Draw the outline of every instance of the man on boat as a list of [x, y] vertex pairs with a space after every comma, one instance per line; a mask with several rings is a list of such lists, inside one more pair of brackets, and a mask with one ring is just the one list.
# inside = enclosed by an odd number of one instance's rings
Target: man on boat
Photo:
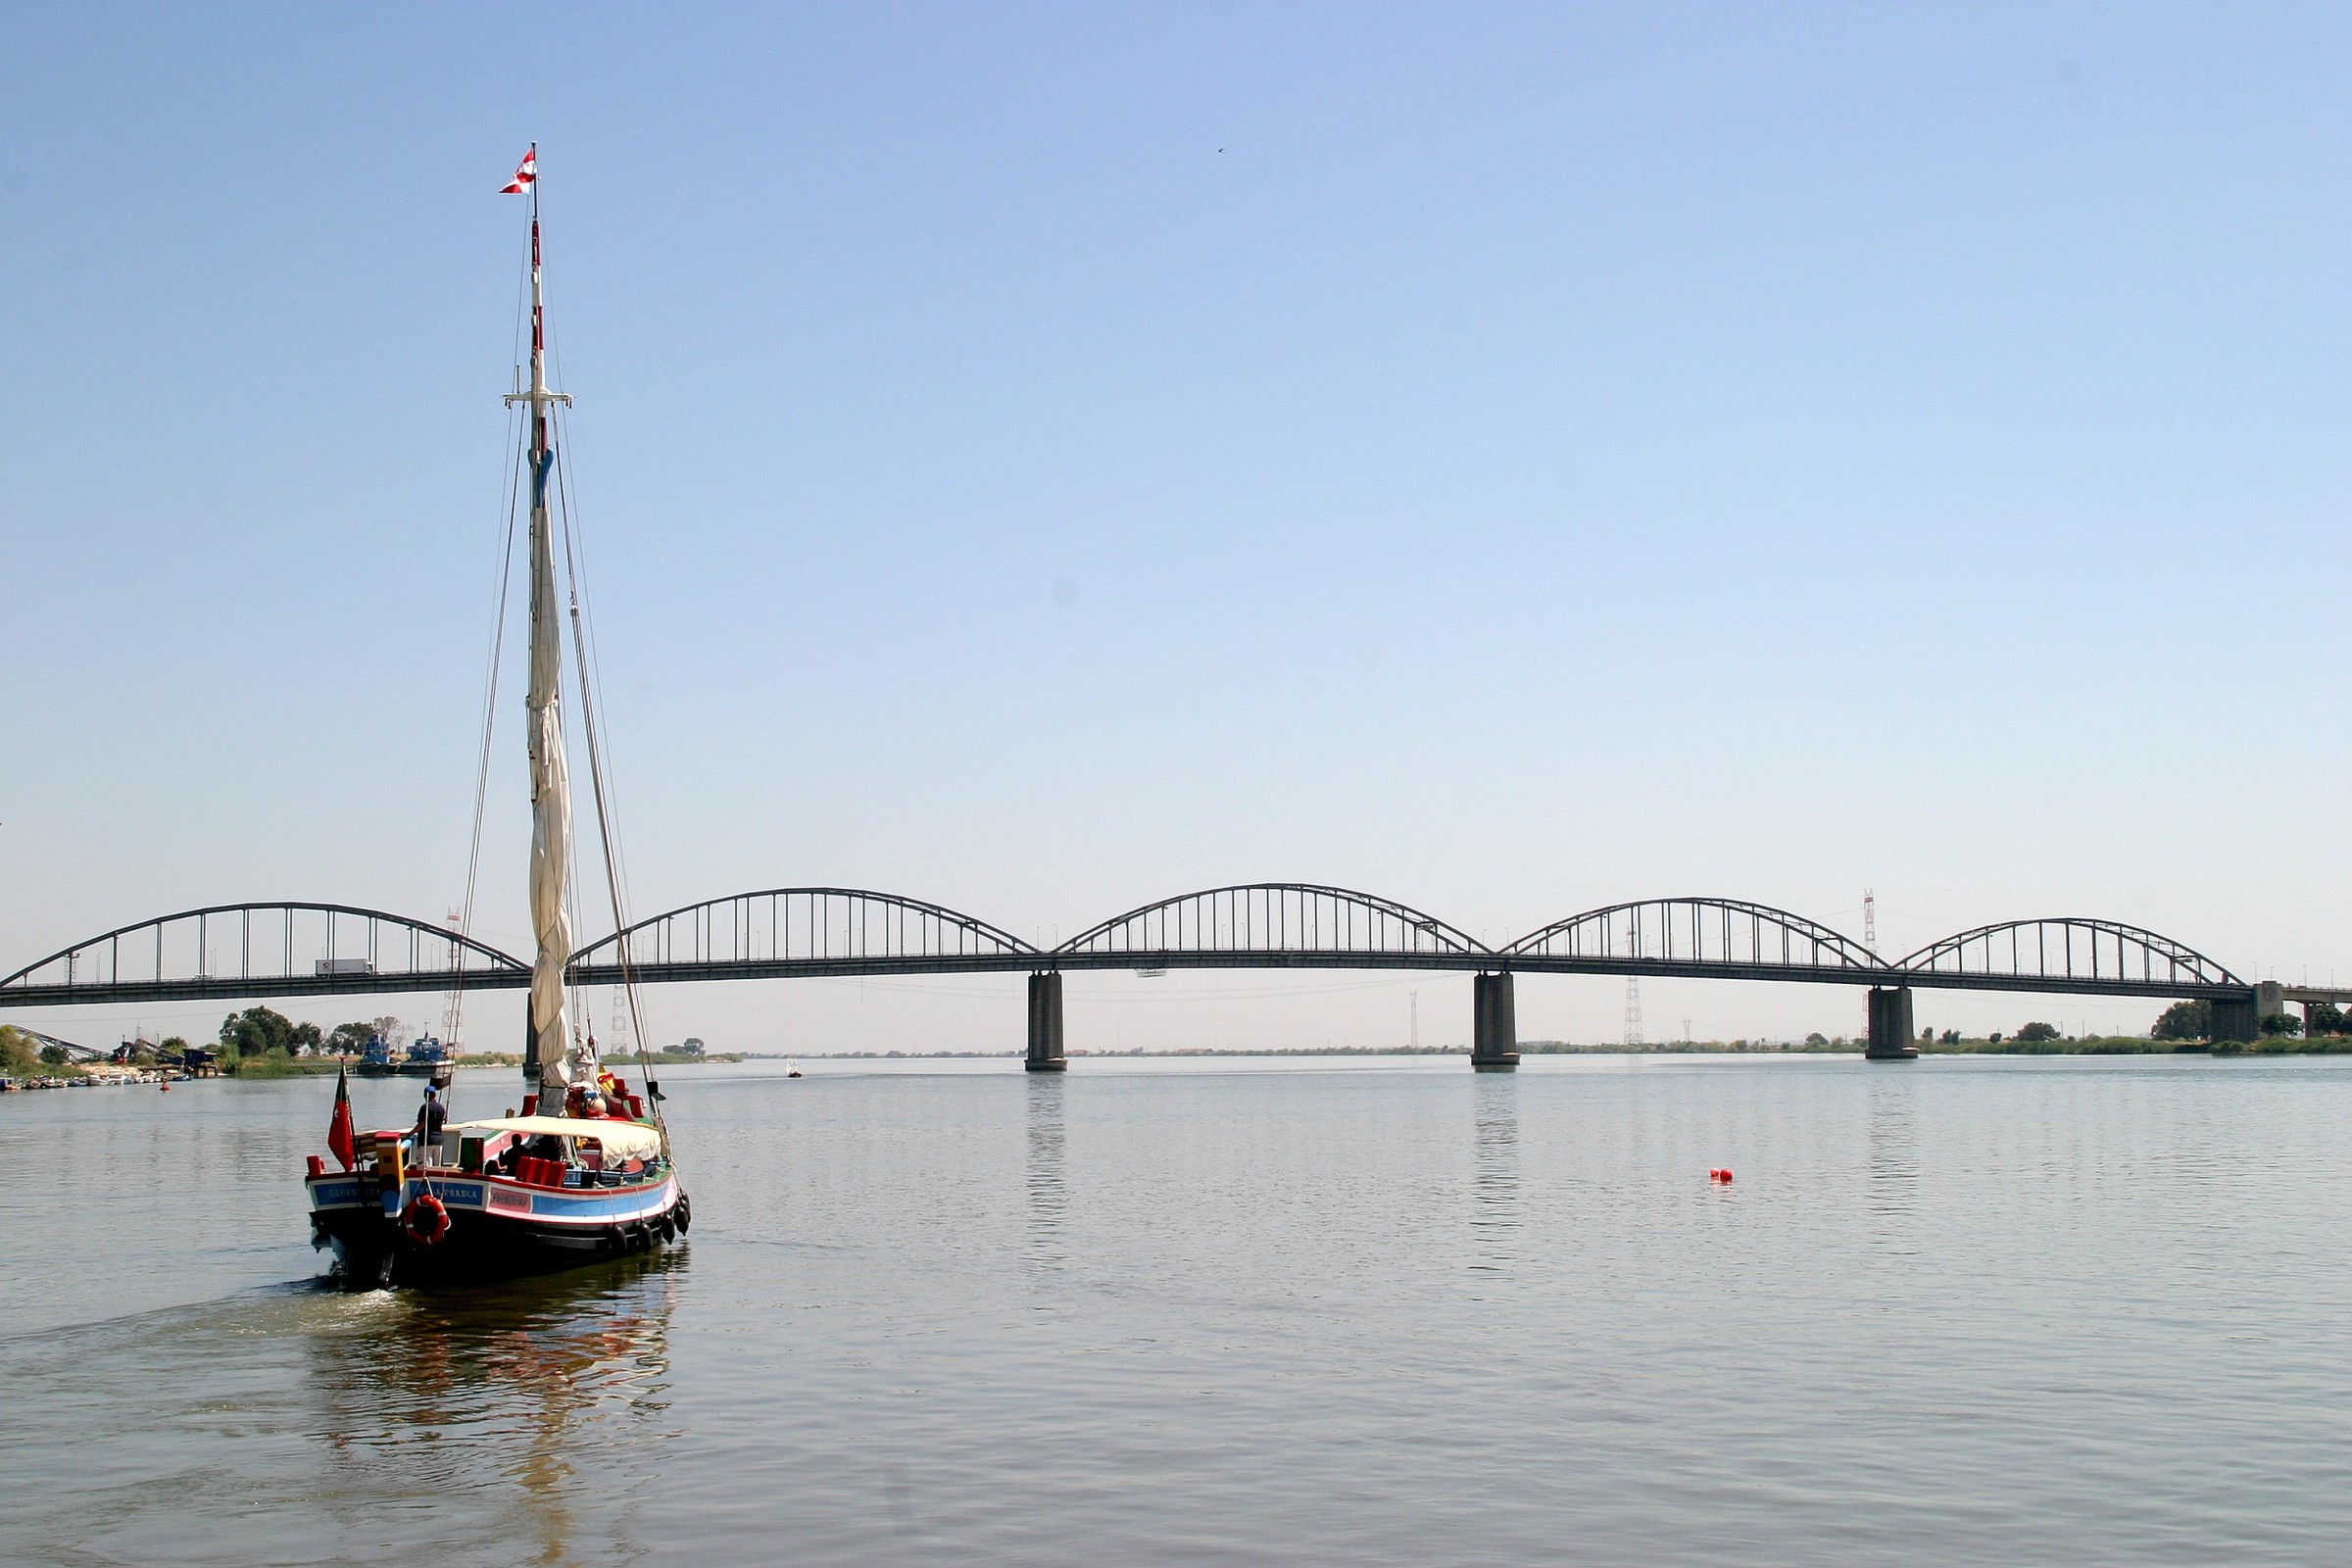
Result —
[[423, 1151], [440, 1142], [446, 1117], [446, 1107], [442, 1101], [440, 1084], [427, 1085], [415, 1131], [415, 1135], [420, 1156]]

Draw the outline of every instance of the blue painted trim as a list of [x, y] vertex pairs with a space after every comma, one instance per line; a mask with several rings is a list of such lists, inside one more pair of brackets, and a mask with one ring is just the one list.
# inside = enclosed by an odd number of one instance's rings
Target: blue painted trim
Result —
[[[675, 1176], [665, 1176], [661, 1182], [635, 1188], [576, 1190], [503, 1187], [499, 1190], [529, 1197], [529, 1209], [489, 1207], [489, 1185], [483, 1181], [412, 1176], [406, 1185], [407, 1196], [430, 1190], [450, 1206], [516, 1217], [526, 1212], [532, 1217], [576, 1222], [626, 1220], [659, 1211], [674, 1199]], [[387, 1202], [386, 1213], [398, 1212]]]

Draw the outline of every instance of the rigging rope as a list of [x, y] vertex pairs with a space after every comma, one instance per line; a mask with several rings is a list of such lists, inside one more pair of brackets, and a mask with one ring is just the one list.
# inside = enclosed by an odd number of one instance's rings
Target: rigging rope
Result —
[[[509, 469], [507, 516], [501, 551], [501, 572], [493, 637], [487, 668], [467, 869], [459, 927], [460, 936], [470, 938], [476, 896], [503, 650], [504, 633], [510, 595], [521, 460], [518, 454]], [[448, 1048], [454, 1054], [460, 1052], [466, 946], [460, 942], [455, 956]], [[515, 421], [511, 417], [510, 451], [516, 448], [513, 437]]]
[[[459, 919], [459, 935], [470, 938], [478, 886], [478, 877], [508, 609], [510, 601], [515, 528], [524, 462], [520, 438], [526, 415], [510, 405], [509, 419], [506, 521], [500, 551], [501, 572], [491, 648], [487, 667], [466, 878]], [[461, 1038], [466, 947], [459, 942], [454, 956], [447, 1048], [454, 1054], [463, 1052]], [[528, 318], [529, 266], [527, 258], [517, 269], [513, 351], [519, 387], [524, 322]]]
[[[556, 478], [563, 522], [573, 647], [581, 694], [581, 719], [588, 746], [592, 792], [597, 808], [602, 849], [616, 933], [626, 933], [628, 924], [614, 839], [614, 830], [602, 760], [601, 735], [591, 689], [588, 646], [581, 615], [584, 545], [575, 549], [575, 523], [568, 494], [567, 440], [556, 447]], [[666, 1145], [666, 1125], [660, 1098], [656, 1093], [628, 942], [623, 934], [615, 942], [640, 1067], [648, 1086], [648, 1105]]]

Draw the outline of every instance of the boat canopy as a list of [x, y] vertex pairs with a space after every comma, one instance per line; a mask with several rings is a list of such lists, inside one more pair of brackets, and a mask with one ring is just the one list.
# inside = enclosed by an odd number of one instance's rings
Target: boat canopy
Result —
[[633, 1122], [591, 1118], [572, 1118], [536, 1115], [452, 1124], [451, 1130], [462, 1132], [513, 1132], [533, 1136], [551, 1136], [598, 1141], [608, 1156], [622, 1158], [650, 1156], [660, 1152], [661, 1136], [656, 1128]]

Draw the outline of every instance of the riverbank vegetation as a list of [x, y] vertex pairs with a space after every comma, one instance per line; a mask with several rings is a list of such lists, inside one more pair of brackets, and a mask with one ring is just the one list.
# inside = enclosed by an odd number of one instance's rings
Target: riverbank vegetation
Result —
[[[403, 1044], [410, 1032], [399, 1018], [389, 1016], [344, 1023], [325, 1030], [312, 1023], [297, 1023], [268, 1006], [254, 1006], [224, 1018], [219, 1034], [220, 1066], [224, 1074], [243, 1078], [270, 1079], [336, 1074], [374, 1038]], [[708, 1061], [740, 1061], [742, 1055], [665, 1051], [649, 1054], [652, 1062], [662, 1065], [693, 1065]], [[522, 1058], [517, 1053], [465, 1053], [454, 1059], [455, 1066], [519, 1068]], [[184, 1041], [165, 1041], [167, 1052], [184, 1049]], [[635, 1059], [632, 1054], [612, 1058], [621, 1066]]]
[[2056, 1037], [2047, 1039], [1926, 1040], [1918, 1042], [1922, 1054], [2057, 1055], [2062, 1054], [2166, 1054], [2209, 1052], [2216, 1055], [2277, 1055], [2352, 1054], [2352, 1038], [2336, 1035], [2306, 1039], [2280, 1034], [2250, 1043], [2191, 1041], [2132, 1036]]
[[75, 1078], [89, 1076], [83, 1064], [70, 1060], [62, 1048], [44, 1045], [33, 1034], [12, 1025], [0, 1025], [0, 1076], [12, 1078]]
[[[1915, 1042], [1923, 1055], [2089, 1055], [2209, 1054], [2219, 1056], [2272, 1056], [2352, 1054], [2352, 1037], [2336, 1035], [2303, 1039], [2278, 1034], [2253, 1043], [2183, 1042], [2137, 1036], [2066, 1036], [2047, 1025], [2048, 1034], [1961, 1038], [1956, 1031]], [[1722, 1040], [1638, 1043], [1525, 1040], [1516, 1046], [1522, 1057], [1548, 1054], [1859, 1054], [1865, 1040], [1815, 1034], [1802, 1041]], [[1069, 1058], [1213, 1057], [1370, 1057], [1468, 1055], [1468, 1046], [1456, 1045], [1261, 1048], [1205, 1047], [1105, 1051], [1069, 1048]], [[1017, 1051], [890, 1051], [800, 1053], [808, 1060], [908, 1060], [1007, 1058], [1023, 1054]], [[741, 1058], [685, 1058], [783, 1060], [783, 1054], [752, 1053]]]
[[224, 1075], [254, 1080], [334, 1075], [344, 1067], [344, 1062], [333, 1056], [297, 1057], [282, 1054], [265, 1054], [223, 1060], [220, 1068]]

